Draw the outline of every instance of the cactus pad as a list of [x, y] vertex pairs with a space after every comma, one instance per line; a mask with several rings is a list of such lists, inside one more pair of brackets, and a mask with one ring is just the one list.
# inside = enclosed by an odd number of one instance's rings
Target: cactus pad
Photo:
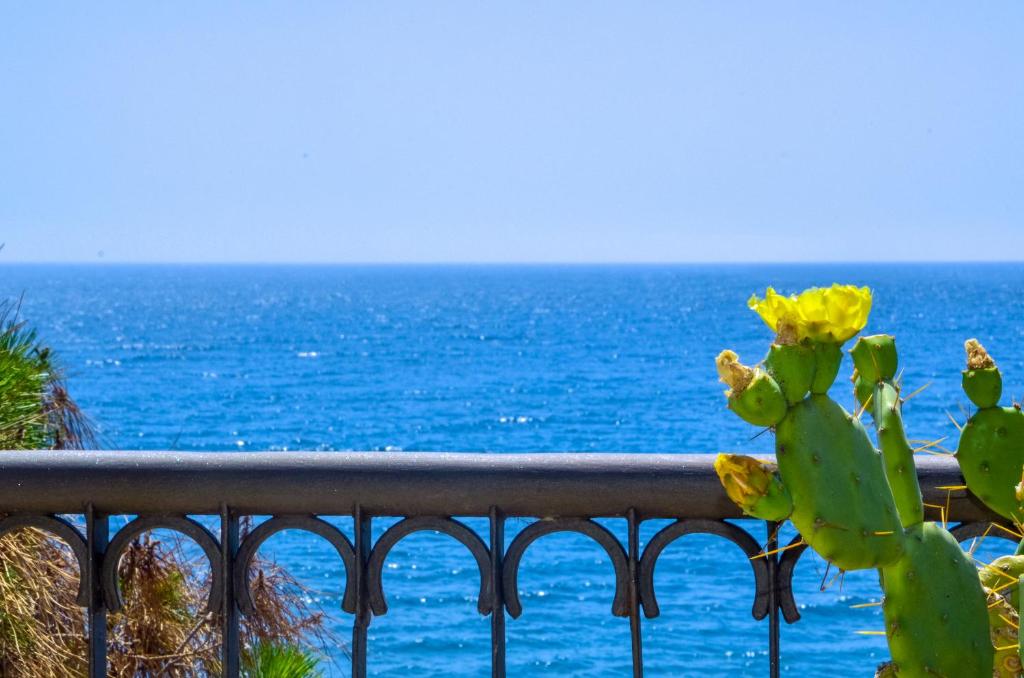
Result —
[[898, 676], [905, 678], [986, 678], [993, 674], [993, 647], [990, 639], [989, 618], [985, 594], [979, 581], [976, 569], [957, 541], [946, 531], [932, 523], [923, 523], [906, 530], [903, 557], [881, 570], [880, 580], [885, 594], [883, 606], [889, 645]]
[[793, 499], [794, 509], [791, 520], [806, 541], [822, 556], [845, 571], [888, 565], [900, 556], [903, 531], [880, 458], [861, 424], [828, 396], [812, 395], [791, 408], [776, 430], [776, 454], [780, 474]]

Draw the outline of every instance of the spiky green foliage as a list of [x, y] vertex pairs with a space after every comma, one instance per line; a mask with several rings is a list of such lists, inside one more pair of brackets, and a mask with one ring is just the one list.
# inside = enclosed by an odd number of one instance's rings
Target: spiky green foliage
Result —
[[271, 642], [263, 642], [246, 651], [243, 656], [241, 671], [243, 678], [319, 678], [322, 674], [318, 668], [319, 658], [310, 652], [296, 645]]
[[40, 343], [35, 331], [27, 327], [20, 319], [18, 305], [0, 304], [0, 449], [14, 450], [25, 449], [79, 449], [94, 446], [95, 441], [91, 426], [67, 392], [61, 371], [48, 347]]
[[[218, 674], [218, 619], [200, 614], [208, 583], [174, 539], [163, 543], [146, 534], [130, 546], [118, 566], [125, 607], [121, 613], [110, 615], [108, 651], [109, 675], [121, 678], [140, 676], [205, 676]], [[7, 678], [73, 678], [86, 673], [83, 615], [74, 598], [78, 585], [73, 555], [59, 541], [35, 529], [6, 534], [0, 541], [0, 676]], [[17, 306], [0, 306], [0, 450], [79, 449], [96, 444], [90, 424], [70, 398], [53, 354], [19, 318]], [[323, 614], [308, 609], [305, 592], [284, 570], [263, 560], [255, 561], [252, 592], [257, 611], [243, 619], [243, 642], [256, 646], [273, 642], [278, 662], [268, 659], [260, 676], [315, 676], [316, 672], [291, 673], [312, 642], [323, 644]]]

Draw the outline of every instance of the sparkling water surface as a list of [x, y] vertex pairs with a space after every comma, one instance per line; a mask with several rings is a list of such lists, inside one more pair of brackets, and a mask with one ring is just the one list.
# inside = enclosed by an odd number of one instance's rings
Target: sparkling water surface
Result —
[[[62, 356], [73, 393], [100, 427], [105, 447], [128, 449], [225, 450], [373, 450], [709, 452], [770, 452], [772, 441], [726, 412], [712, 362], [719, 349], [734, 348], [748, 363], [761, 359], [771, 334], [746, 306], [747, 297], [770, 284], [786, 292], [837, 281], [871, 285], [876, 302], [867, 331], [896, 334], [907, 388], [931, 385], [906, 405], [909, 435], [918, 439], [957, 438], [947, 412], [962, 421], [967, 403], [959, 388], [964, 339], [977, 335], [1004, 369], [1007, 397], [1024, 395], [1024, 266], [1014, 264], [718, 266], [88, 266], [7, 264], [0, 267], [0, 295], [24, 298], [21, 313]], [[663, 615], [644, 622], [644, 654], [648, 676], [759, 676], [767, 673], [767, 623], [752, 620], [753, 580], [741, 552], [713, 538], [694, 536], [672, 545], [660, 559], [655, 582]], [[525, 613], [507, 624], [509, 676], [626, 676], [630, 671], [629, 621], [611, 616], [612, 565], [597, 545], [578, 535], [552, 535], [534, 544], [525, 556], [519, 580]], [[418, 533], [395, 546], [383, 575], [390, 611], [371, 623], [368, 672], [377, 676], [489, 676], [489, 622], [474, 609], [479, 576], [466, 549], [444, 536]], [[883, 638], [855, 633], [883, 628], [878, 608], [850, 608], [879, 598], [875, 573], [855, 571], [820, 591], [826, 569], [817, 557], [805, 556], [798, 567], [794, 591], [804, 619], [782, 630], [783, 672], [793, 676], [869, 675], [887, 654]], [[344, 570], [329, 546], [314, 536], [286, 532], [261, 549], [310, 585], [312, 600], [333, 615], [329, 626], [340, 641], [326, 666], [329, 675], [347, 676], [344, 652], [352, 624], [339, 607]], [[852, 408], [848, 358], [832, 396]], [[664, 523], [645, 523], [641, 539], [649, 539]], [[624, 520], [603, 522], [624, 540]], [[514, 520], [507, 527], [509, 541], [528, 521]], [[351, 520], [335, 521], [351, 535]], [[377, 535], [393, 521], [377, 520]], [[759, 524], [745, 523], [761, 539]], [[485, 532], [485, 521], [467, 521]]]

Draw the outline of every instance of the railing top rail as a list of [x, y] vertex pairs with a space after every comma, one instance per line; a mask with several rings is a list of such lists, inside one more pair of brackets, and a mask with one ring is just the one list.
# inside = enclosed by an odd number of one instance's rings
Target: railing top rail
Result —
[[[0, 451], [0, 512], [80, 513], [91, 503], [96, 511], [109, 514], [162, 513], [217, 514], [224, 503], [242, 514], [350, 514], [356, 505], [371, 515], [487, 515], [491, 506], [498, 506], [505, 515], [547, 517], [563, 516], [618, 517], [633, 509], [643, 518], [735, 518], [741, 515], [725, 495], [712, 468], [713, 454], [559, 453], [334, 452]], [[952, 458], [922, 457], [916, 463], [927, 503], [949, 506], [948, 521], [989, 521], [993, 517], [965, 492], [936, 489], [963, 484], [959, 468]]]

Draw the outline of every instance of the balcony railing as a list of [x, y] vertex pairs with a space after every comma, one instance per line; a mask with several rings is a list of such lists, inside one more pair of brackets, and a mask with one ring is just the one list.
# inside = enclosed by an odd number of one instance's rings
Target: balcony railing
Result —
[[[174, 529], [195, 541], [208, 558], [212, 577], [207, 608], [220, 618], [223, 675], [239, 675], [239, 616], [253, 610], [248, 583], [250, 562], [265, 539], [285, 529], [305, 530], [328, 539], [344, 563], [346, 574], [342, 611], [354, 616], [350, 671], [355, 678], [366, 676], [367, 629], [373, 617], [388, 612], [381, 574], [389, 552], [403, 537], [424, 530], [447, 534], [467, 547], [479, 567], [479, 613], [490, 617], [492, 676], [506, 675], [505, 621], [523, 612], [516, 582], [522, 557], [533, 541], [555, 532], [578, 532], [596, 541], [610, 557], [616, 587], [610, 613], [630, 620], [633, 676], [644, 675], [641, 624], [660, 614], [653, 578], [660, 553], [677, 538], [694, 533], [714, 534], [737, 545], [750, 560], [754, 619], [765, 620], [770, 676], [779, 675], [779, 624], [800, 619], [791, 586], [794, 568], [805, 547], [794, 547], [775, 554], [777, 525], [768, 522], [759, 536], [730, 521], [741, 516], [723, 492], [713, 470], [711, 455], [624, 454], [308, 453], [50, 452], [0, 452], [0, 535], [24, 527], [42, 528], [68, 543], [80, 567], [79, 603], [87, 610], [90, 677], [106, 676], [106, 614], [121, 607], [116, 568], [124, 551], [137, 536], [152, 529]], [[928, 456], [917, 461], [926, 503], [949, 507], [945, 520], [959, 524], [952, 530], [960, 541], [982, 534], [995, 518], [966, 493], [934, 489], [963, 483], [954, 460]], [[641, 548], [639, 534], [643, 520], [674, 519]], [[505, 519], [537, 517], [505, 547]], [[594, 518], [624, 518], [628, 527], [626, 544]], [[400, 518], [373, 543], [370, 521], [385, 517]], [[241, 516], [273, 516], [242, 536], [238, 528]], [[350, 516], [355, 533], [347, 534], [320, 517]], [[456, 518], [487, 517], [489, 532], [481, 535]], [[137, 516], [115, 533], [108, 531], [112, 514]], [[219, 516], [220, 538], [194, 518], [199, 516]], [[84, 515], [84, 531], [65, 517], [70, 514]]]

